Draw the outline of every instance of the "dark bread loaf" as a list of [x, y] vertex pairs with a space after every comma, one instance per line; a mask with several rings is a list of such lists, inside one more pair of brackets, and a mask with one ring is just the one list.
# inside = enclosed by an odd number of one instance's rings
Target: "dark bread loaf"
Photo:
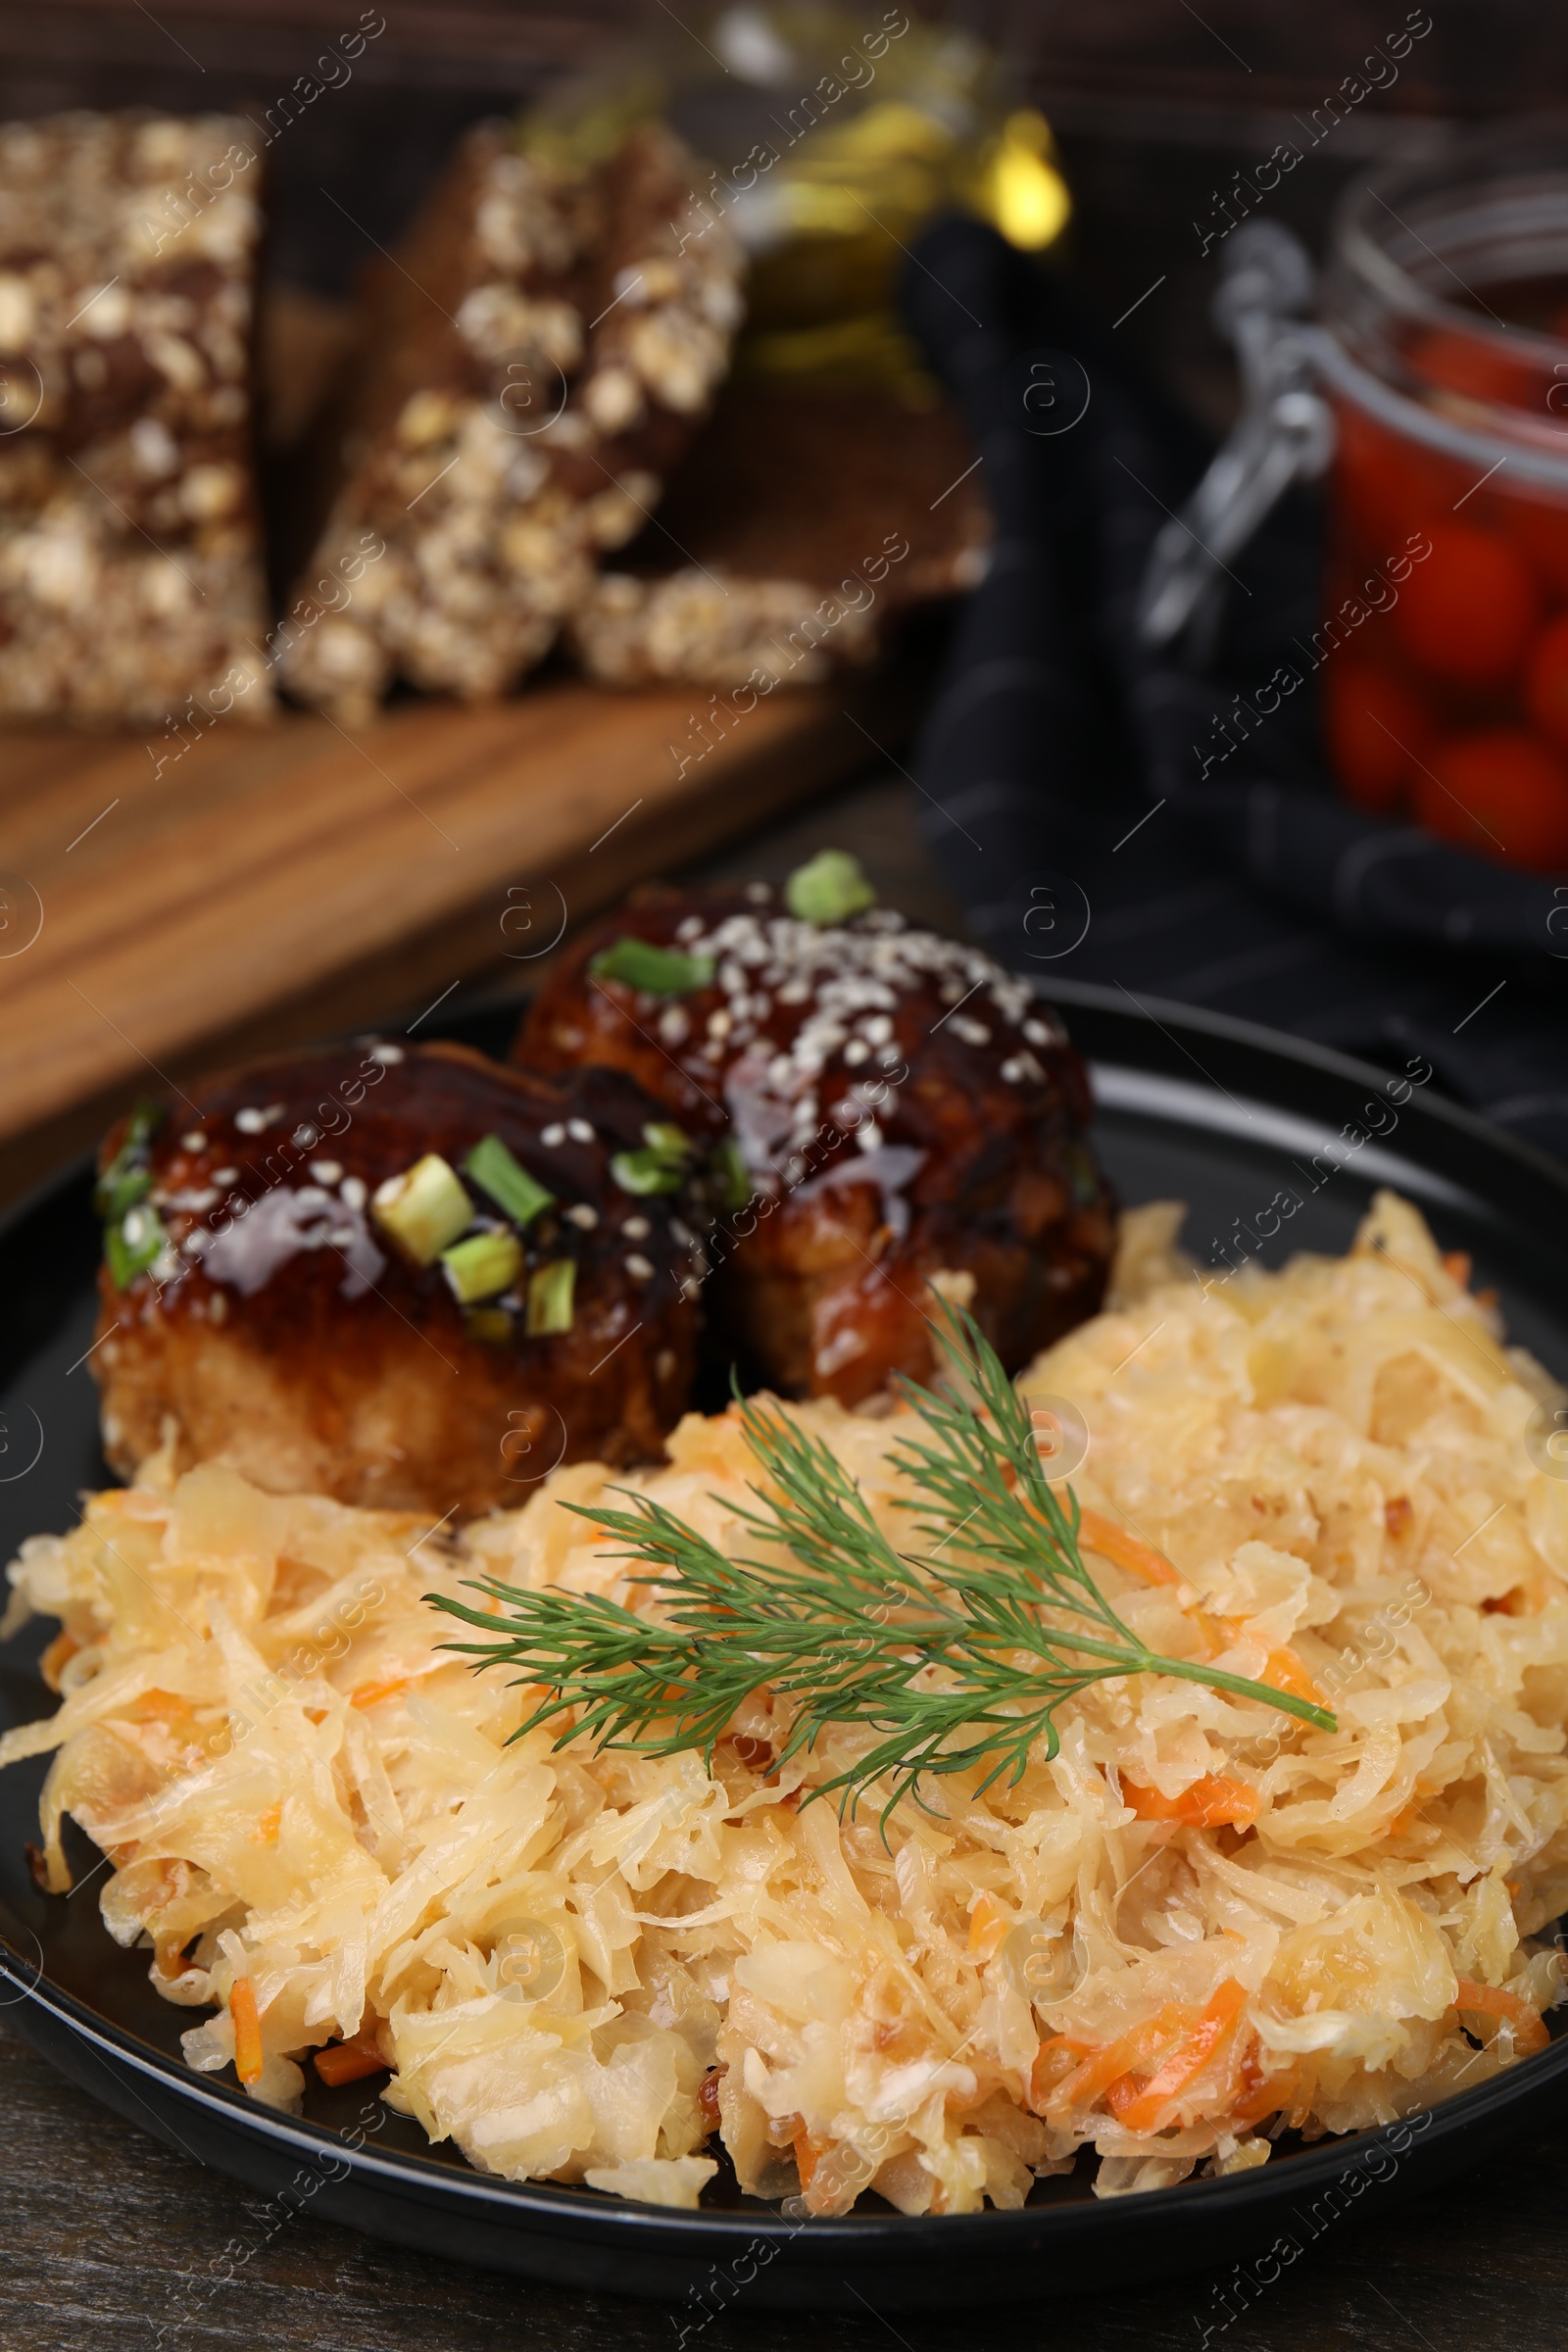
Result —
[[0, 127], [0, 715], [153, 726], [189, 707], [264, 719], [271, 709], [266, 598], [251, 454], [251, 355], [262, 171], [251, 126], [230, 118], [76, 113]]
[[300, 698], [349, 716], [366, 713], [399, 676], [423, 688], [476, 699], [501, 693], [547, 654], [564, 620], [590, 594], [600, 552], [621, 546], [643, 527], [723, 376], [741, 309], [739, 250], [720, 224], [699, 239], [682, 236], [697, 166], [663, 126], [643, 124], [593, 171], [571, 175], [520, 150], [506, 125], [483, 125], [468, 134], [396, 258], [369, 276], [364, 328], [346, 379], [347, 409], [338, 425], [339, 487], [301, 589], [306, 595], [371, 532], [385, 548], [341, 609], [299, 635], [283, 657], [285, 681]]
[[873, 657], [894, 615], [913, 605], [971, 587], [982, 576], [991, 534], [990, 513], [960, 422], [946, 403], [911, 410], [880, 390], [783, 390], [749, 380], [732, 380], [668, 490], [655, 529], [644, 532], [574, 615], [568, 633], [582, 666], [598, 681], [625, 685], [679, 681], [715, 687], [809, 682]]

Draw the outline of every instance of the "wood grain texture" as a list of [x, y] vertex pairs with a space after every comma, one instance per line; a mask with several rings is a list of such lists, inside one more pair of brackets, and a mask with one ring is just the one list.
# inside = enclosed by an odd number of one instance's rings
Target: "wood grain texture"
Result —
[[[0, 2345], [13, 2352], [81, 2352], [86, 2345], [180, 2352], [682, 2352], [682, 2314], [672, 2307], [570, 2292], [426, 2258], [278, 2208], [131, 2128], [53, 2074], [0, 2014]], [[1209, 2337], [1209, 2352], [1560, 2352], [1568, 2262], [1560, 2219], [1568, 2179], [1568, 2128], [1526, 2139], [1487, 2173], [1402, 2209], [1379, 2210], [1380, 2188], [1324, 2232], [1224, 2330]], [[908, 2352], [1199, 2352], [1221, 2278], [1205, 2273], [1127, 2293], [1110, 2278], [1100, 2297], [1053, 2298], [1047, 2278], [1035, 2302], [993, 2309], [977, 2277], [971, 2310], [944, 2314], [781, 2315], [750, 2309], [744, 2295], [685, 2341], [684, 2352], [862, 2352], [900, 2344]], [[1237, 2259], [1250, 2262], [1267, 2248], [1238, 2242]]]
[[[783, 691], [760, 703], [704, 756], [691, 719], [708, 698], [685, 691], [618, 696], [564, 681], [481, 708], [409, 703], [351, 738], [326, 718], [297, 715], [261, 729], [226, 720], [158, 770], [167, 744], [47, 736], [10, 738], [0, 760], [0, 869], [35, 892], [43, 923], [31, 945], [0, 960], [0, 1193], [90, 1139], [126, 1100], [230, 1058], [387, 1016], [483, 972], [524, 974], [528, 950], [610, 901], [640, 875], [687, 861], [868, 760], [866, 735], [897, 726], [903, 693], [885, 677], [853, 687]], [[24, 931], [28, 897], [11, 886]]]

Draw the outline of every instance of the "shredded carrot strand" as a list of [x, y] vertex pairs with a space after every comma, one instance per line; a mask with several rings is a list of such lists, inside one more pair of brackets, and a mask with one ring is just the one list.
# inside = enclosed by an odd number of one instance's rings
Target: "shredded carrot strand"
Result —
[[808, 2190], [822, 2150], [821, 2145], [813, 2142], [804, 2124], [795, 2135], [792, 2144], [796, 2158], [802, 2192]]
[[251, 1981], [244, 1976], [235, 1980], [229, 1997], [229, 2011], [234, 2031], [236, 2072], [242, 2083], [249, 2085], [260, 2078], [264, 2067], [264, 2055], [256, 1997]]
[[314, 2063], [318, 2074], [324, 2082], [334, 2087], [378, 2072], [388, 2071], [387, 2063], [381, 2055], [373, 2031], [362, 2033], [341, 2042], [324, 2046], [315, 2052]]
[[1013, 1923], [1010, 1915], [989, 1891], [982, 1891], [971, 1914], [967, 1944], [968, 1954], [984, 1965], [996, 1955]]
[[1226, 1824], [1248, 1829], [1255, 1822], [1262, 1802], [1258, 1790], [1250, 1784], [1227, 1776], [1210, 1775], [1200, 1778], [1178, 1796], [1170, 1799], [1155, 1789], [1124, 1781], [1122, 1795], [1140, 1819], [1176, 1822], [1202, 1829]]
[[[1291, 2066], [1284, 2071], [1264, 2077], [1257, 2081], [1250, 2095], [1244, 2096], [1232, 2109], [1229, 2120], [1232, 2130], [1253, 2126], [1268, 2115], [1285, 2107], [1294, 2095], [1298, 2078], [1298, 2068]], [[1244, 2063], [1244, 2080], [1247, 2067], [1254, 2063], [1250, 2060]]]
[[1167, 2004], [1150, 2019], [1112, 2042], [1102, 2045], [1056, 2087], [1049, 2102], [1052, 2114], [1062, 2114], [1074, 2106], [1091, 2103], [1138, 2064], [1153, 2062], [1193, 2025], [1193, 2010], [1181, 2004]]
[[1456, 2008], [1494, 2017], [1514, 2026], [1516, 2044], [1522, 2053], [1531, 2053], [1545, 2047], [1550, 2037], [1544, 2020], [1522, 1997], [1503, 1988], [1485, 1986], [1462, 1977], [1457, 1980]]
[[349, 1703], [358, 1708], [367, 1709], [386, 1698], [407, 1690], [411, 1686], [413, 1678], [405, 1676], [370, 1681], [359, 1687], [351, 1694]]
[[1264, 1673], [1260, 1679], [1266, 1687], [1325, 1707], [1329, 1704], [1328, 1695], [1311, 1676], [1296, 1653], [1290, 1647], [1281, 1647], [1269, 1653]]
[[1214, 1992], [1199, 2020], [1182, 2043], [1168, 2054], [1135, 2099], [1120, 2109], [1120, 2120], [1127, 2130], [1136, 2133], [1152, 2133], [1166, 2106], [1195, 2080], [1234, 2026], [1248, 1995], [1245, 1987], [1235, 1980], [1226, 1980]]
[[1153, 1584], [1177, 1587], [1186, 1581], [1168, 1558], [1146, 1542], [1090, 1508], [1081, 1511], [1080, 1534], [1083, 1543], [1105, 1558]]

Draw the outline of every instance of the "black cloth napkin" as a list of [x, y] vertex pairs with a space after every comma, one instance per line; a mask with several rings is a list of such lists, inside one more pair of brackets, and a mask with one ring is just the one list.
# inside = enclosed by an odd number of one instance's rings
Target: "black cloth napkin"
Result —
[[[1456, 850], [1407, 824], [1366, 817], [1334, 795], [1318, 742], [1312, 636], [1318, 617], [1318, 501], [1287, 500], [1237, 563], [1215, 659], [1200, 675], [1138, 642], [1134, 601], [1153, 538], [1196, 484], [1211, 451], [1061, 278], [976, 221], [952, 217], [927, 230], [903, 272], [900, 301], [907, 326], [966, 418], [999, 525], [990, 571], [959, 612], [915, 757], [923, 825], [979, 941], [1014, 968], [1118, 986], [1139, 1004], [1157, 997], [1246, 1017], [1396, 1068], [1420, 1053], [1448, 1092], [1518, 1135], [1568, 1159], [1568, 886]], [[1303, 682], [1282, 695], [1282, 671]]]

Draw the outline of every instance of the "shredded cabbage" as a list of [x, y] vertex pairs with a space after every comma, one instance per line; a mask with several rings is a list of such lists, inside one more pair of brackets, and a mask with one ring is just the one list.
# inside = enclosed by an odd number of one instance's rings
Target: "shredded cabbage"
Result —
[[[749, 1702], [710, 1762], [508, 1741], [537, 1696], [441, 1651], [453, 1625], [421, 1598], [480, 1573], [655, 1605], [589, 1523], [559, 1508], [637, 1486], [722, 1544], [747, 1547], [735, 1511], [755, 1471], [734, 1414], [680, 1423], [665, 1467], [620, 1479], [598, 1463], [560, 1470], [524, 1508], [435, 1536], [411, 1517], [262, 1494], [220, 1464], [96, 1495], [72, 1535], [32, 1538], [10, 1572], [19, 1612], [57, 1614], [58, 1714], [0, 1740], [0, 1762], [56, 1749], [40, 1808], [48, 1885], [69, 1886], [60, 1827], [71, 1813], [111, 1857], [102, 1916], [122, 1944], [147, 1943], [163, 1996], [215, 2014], [183, 2036], [191, 2065], [216, 2071], [236, 2057], [232, 1986], [247, 1980], [261, 2031], [239, 2053], [252, 2096], [297, 2109], [312, 2048], [359, 2035], [394, 2072], [385, 2099], [484, 2169], [691, 2207], [717, 2167], [705, 2148], [716, 2126], [744, 2188], [836, 2215], [870, 2188], [906, 2213], [1011, 2207], [1092, 2146], [1102, 2195], [1257, 2164], [1286, 2126], [1313, 2135], [1389, 2122], [1489, 2076], [1541, 2044], [1562, 1970], [1541, 1933], [1568, 1901], [1568, 1485], [1536, 1466], [1525, 1433], [1552, 1390], [1404, 1202], [1381, 1195], [1350, 1254], [1201, 1284], [1174, 1253], [1170, 1203], [1128, 1216], [1112, 1306], [1037, 1361], [1020, 1386], [1075, 1405], [1091, 1433], [1078, 1497], [1174, 1569], [1162, 1583], [1091, 1553], [1107, 1592], [1150, 1646], [1256, 1677], [1287, 1670], [1338, 1711], [1333, 1734], [1196, 1685], [1149, 1675], [1098, 1685], [1062, 1708], [1060, 1753], [976, 1797], [977, 1774], [931, 1783], [888, 1819], [801, 1801], [870, 1735], [848, 1729], [777, 1773], [783, 1726], [765, 1693]], [[845, 1460], [896, 1541], [906, 1541], [887, 1456], [909, 1417], [790, 1407]]]

